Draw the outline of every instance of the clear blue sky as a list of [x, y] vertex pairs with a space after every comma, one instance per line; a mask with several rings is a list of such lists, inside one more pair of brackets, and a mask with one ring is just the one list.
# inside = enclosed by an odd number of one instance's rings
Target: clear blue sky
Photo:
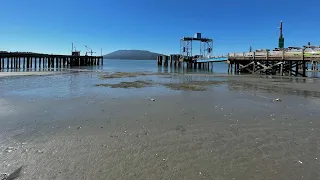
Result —
[[277, 44], [279, 33], [278, 28], [280, 19], [284, 21], [284, 28], [285, 46], [302, 46], [309, 42], [320, 45], [320, 15], [319, 11], [320, 1], [316, 0], [303, 1], [297, 0], [268, 0], [264, 1], [258, 0], [1, 0], [0, 16], [0, 50], [19, 51], [25, 51], [70, 54], [72, 41], [79, 50], [85, 51], [85, 44], [100, 53], [100, 48], [103, 48], [104, 54], [120, 49], [144, 49], [161, 53], [179, 53], [180, 45], [180, 38], [184, 36], [192, 36], [197, 32], [201, 32], [205, 36], [214, 39], [214, 55], [220, 55], [230, 52], [247, 51], [251, 44], [254, 49], [267, 48], [273, 49]]

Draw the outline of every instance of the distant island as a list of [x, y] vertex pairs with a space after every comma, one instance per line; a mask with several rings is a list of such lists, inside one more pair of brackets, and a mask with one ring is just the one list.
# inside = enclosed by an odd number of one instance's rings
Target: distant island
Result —
[[158, 55], [159, 56], [163, 54], [161, 54], [152, 52], [144, 50], [120, 50], [104, 55], [104, 59], [118, 59], [135, 60], [156, 60]]

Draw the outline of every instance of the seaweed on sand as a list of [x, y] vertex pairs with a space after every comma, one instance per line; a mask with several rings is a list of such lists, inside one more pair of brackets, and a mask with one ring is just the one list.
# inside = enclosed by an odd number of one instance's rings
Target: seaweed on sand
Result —
[[100, 76], [100, 79], [104, 79], [119, 78], [125, 78], [141, 76], [156, 75], [169, 75], [169, 73], [163, 73], [157, 72], [159, 73], [154, 73], [138, 72], [116, 72], [114, 73], [104, 74]]
[[190, 82], [176, 83], [167, 83], [163, 85], [166, 87], [175, 90], [193, 91], [204, 91], [208, 89], [208, 86], [217, 85], [222, 84], [224, 82], [222, 81], [188, 81]]
[[138, 81], [128, 82], [121, 82], [117, 84], [96, 84], [93, 86], [103, 87], [120, 88], [141, 88], [152, 85], [152, 81], [148, 81], [136, 80]]

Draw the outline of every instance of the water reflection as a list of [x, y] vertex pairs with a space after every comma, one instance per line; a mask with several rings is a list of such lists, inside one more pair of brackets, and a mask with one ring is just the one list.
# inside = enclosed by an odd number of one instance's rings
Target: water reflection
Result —
[[[201, 76], [193, 75], [188, 76], [182, 75], [172, 76], [172, 78], [177, 81], [171, 81], [172, 83], [176, 82], [181, 83], [191, 83], [194, 81], [213, 81], [217, 82], [215, 87], [220, 87], [225, 90], [236, 91], [256, 91], [270, 93], [276, 93], [286, 95], [296, 95], [306, 97], [320, 97], [320, 93], [319, 89], [320, 85], [319, 79], [307, 78], [280, 77], [268, 76], [235, 76], [227, 74], [223, 76], [207, 75], [199, 75]], [[219, 86], [224, 85], [225, 86]]]
[[162, 66], [158, 66], [158, 69], [157, 69], [159, 73], [176, 73], [180, 74], [191, 73], [200, 73], [202, 74], [211, 73], [215, 71], [212, 69], [198, 69], [182, 67], [173, 67], [167, 66], [169, 67]]
[[276, 93], [286, 95], [296, 95], [306, 97], [316, 97], [320, 98], [320, 93], [318, 90], [314, 89], [306, 90], [308, 89], [302, 89], [299, 87], [295, 85], [299, 83], [302, 84], [302, 83], [307, 84], [304, 86], [308, 86], [308, 83], [306, 79], [290, 79], [292, 80], [288, 80], [282, 81], [283, 84], [284, 82], [288, 83], [288, 82], [292, 83], [287, 86], [285, 86], [281, 85], [281, 82], [281, 81], [276, 81], [280, 83], [278, 84], [274, 84], [269, 82], [261, 83], [248, 81], [246, 81], [227, 80], [228, 88], [229, 90], [234, 91], [257, 91], [269, 93]]

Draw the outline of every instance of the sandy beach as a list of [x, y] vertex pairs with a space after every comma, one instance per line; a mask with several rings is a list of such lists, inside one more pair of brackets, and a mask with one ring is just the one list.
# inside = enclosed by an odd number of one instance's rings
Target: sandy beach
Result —
[[[8, 175], [22, 166], [18, 179], [34, 180], [39, 179], [154, 179], [217, 179], [221, 180], [240, 179], [319, 179], [320, 157], [320, 85], [318, 79], [307, 78], [271, 78], [247, 76], [179, 75], [154, 75], [134, 76], [127, 73], [124, 77], [108, 78], [101, 78], [101, 73], [91, 72], [83, 72], [76, 74], [66, 74], [44, 77], [28, 77], [30, 84], [21, 84], [26, 76], [4, 81], [0, 79], [0, 83], [4, 88], [0, 90], [2, 95], [0, 103], [0, 172]], [[50, 81], [50, 86], [42, 83]]]

